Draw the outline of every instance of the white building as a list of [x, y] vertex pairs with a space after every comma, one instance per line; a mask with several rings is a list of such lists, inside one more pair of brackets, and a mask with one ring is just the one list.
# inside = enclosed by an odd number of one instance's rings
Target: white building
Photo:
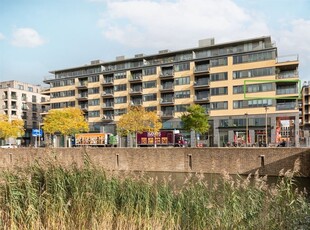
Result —
[[22, 145], [27, 146], [34, 143], [34, 138], [32, 138], [32, 129], [38, 129], [41, 121], [41, 113], [48, 111], [47, 104], [44, 103], [49, 101], [49, 96], [43, 95], [41, 94], [42, 88], [40, 85], [34, 85], [27, 83], [26, 83], [13, 80], [9, 81], [0, 82], [0, 93], [1, 97], [0, 104], [0, 114], [7, 114], [10, 120], [19, 119], [24, 120], [25, 134], [22, 138], [17, 140], [17, 143]]

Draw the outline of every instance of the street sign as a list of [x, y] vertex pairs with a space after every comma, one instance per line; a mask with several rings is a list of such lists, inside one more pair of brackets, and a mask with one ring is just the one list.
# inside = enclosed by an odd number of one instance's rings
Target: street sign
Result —
[[41, 137], [43, 133], [42, 130], [43, 129], [32, 129], [32, 136], [35, 137]]

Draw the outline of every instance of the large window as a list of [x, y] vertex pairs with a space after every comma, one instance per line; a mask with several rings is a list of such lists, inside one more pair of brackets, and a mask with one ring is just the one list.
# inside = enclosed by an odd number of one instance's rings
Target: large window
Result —
[[227, 95], [228, 93], [228, 88], [226, 87], [219, 87], [217, 88], [211, 88], [211, 95]]
[[146, 88], [144, 89], [149, 88], [156, 88], [157, 83], [155, 79], [154, 81], [149, 81], [143, 82], [143, 88]]
[[227, 72], [221, 72], [223, 73], [219, 73], [211, 74], [210, 77], [211, 81], [221, 81], [226, 80], [228, 79], [227, 74]]
[[156, 101], [157, 99], [157, 94], [155, 93], [151, 94], [149, 94], [143, 95], [143, 101]]
[[121, 97], [115, 97], [114, 99], [114, 103], [117, 104], [127, 103], [127, 97], [125, 96]]
[[273, 67], [269, 67], [271, 68], [262, 68], [254, 69], [239, 71], [234, 71], [233, 74], [233, 78], [235, 79], [246, 78], [257, 77], [266, 76], [275, 75], [275, 68]]
[[188, 109], [186, 108], [190, 106], [189, 104], [183, 104], [181, 105], [175, 105], [175, 111], [178, 112], [184, 112]]
[[177, 71], [183, 71], [191, 69], [190, 68], [190, 63], [188, 62], [183, 62], [185, 63], [180, 63], [175, 65], [174, 70]]
[[51, 98], [55, 98], [68, 97], [75, 96], [75, 92], [74, 90], [70, 90], [68, 91], [64, 91], [51, 93]]
[[88, 105], [91, 106], [95, 106], [100, 104], [100, 100], [98, 99], [92, 99], [88, 101]]
[[119, 84], [121, 85], [116, 85], [114, 86], [114, 90], [115, 92], [120, 91], [126, 91], [127, 89], [127, 85], [125, 84]]
[[127, 109], [115, 109], [114, 112], [115, 117], [116, 116], [120, 116], [126, 114], [127, 113]]
[[176, 78], [174, 82], [175, 82], [175, 85], [183, 85], [190, 84], [190, 78], [191, 77], [188, 76], [184, 77]]
[[117, 72], [119, 73], [114, 73], [114, 79], [125, 79], [126, 77], [126, 72]]
[[228, 103], [227, 101], [223, 101], [221, 102], [212, 102], [211, 105], [211, 109], [214, 110], [223, 110], [228, 108]]
[[268, 60], [271, 60], [275, 58], [275, 52], [273, 51], [266, 51], [268, 52], [263, 52], [247, 54], [239, 55], [233, 57], [233, 64], [245, 63], [252, 62]]
[[89, 117], [99, 117], [100, 115], [100, 111], [89, 111], [88, 114]]
[[[264, 83], [262, 84], [258, 84], [246, 85], [245, 88], [245, 92], [248, 93], [262, 92], [273, 91], [273, 87], [274, 88], [272, 83]], [[233, 89], [233, 93], [236, 94], [240, 94], [244, 93], [244, 85], [240, 85], [238, 86], [234, 86]]]
[[143, 70], [143, 75], [155, 75], [157, 73], [156, 68], [157, 67], [149, 67], [144, 69]]
[[189, 98], [190, 96], [190, 90], [185, 90], [187, 91], [181, 91], [175, 92], [175, 98]]
[[88, 90], [88, 94], [98, 94], [99, 92], [99, 87], [94, 87], [96, 88], [89, 88]]
[[99, 82], [99, 75], [95, 75], [93, 76], [89, 76], [88, 78], [88, 82]]
[[227, 65], [227, 57], [223, 57], [223, 58], [212, 59], [210, 62], [210, 66], [212, 67], [221, 66]]
[[273, 100], [271, 99], [256, 99], [254, 100], [237, 100], [233, 101], [233, 108], [235, 109], [244, 108], [257, 107], [272, 106], [273, 102]]

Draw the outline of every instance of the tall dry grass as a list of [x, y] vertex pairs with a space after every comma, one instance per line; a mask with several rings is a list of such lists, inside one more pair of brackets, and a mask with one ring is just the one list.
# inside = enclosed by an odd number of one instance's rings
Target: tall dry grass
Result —
[[162, 181], [142, 175], [119, 175], [106, 172], [92, 166], [88, 161], [83, 168], [72, 167], [64, 168], [54, 163], [48, 163], [44, 165], [36, 164], [29, 168], [18, 172], [6, 172], [1, 175], [0, 192], [0, 229], [127, 229], [242, 229], [307, 229], [310, 224], [310, 204], [304, 192], [296, 190], [294, 184], [294, 170], [282, 174], [277, 184], [269, 187], [266, 182], [267, 178], [256, 174], [245, 179], [241, 178], [233, 179], [227, 174], [223, 173], [222, 177], [208, 182], [202, 174], [192, 175], [186, 178], [182, 187], [177, 189], [169, 178]]

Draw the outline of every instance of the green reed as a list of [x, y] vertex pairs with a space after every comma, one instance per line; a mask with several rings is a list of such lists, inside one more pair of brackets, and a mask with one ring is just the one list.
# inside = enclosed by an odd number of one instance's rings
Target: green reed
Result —
[[306, 229], [310, 223], [310, 205], [305, 193], [295, 190], [294, 173], [289, 171], [282, 175], [275, 186], [267, 186], [266, 179], [257, 174], [244, 178], [233, 179], [224, 172], [221, 178], [207, 182], [202, 174], [192, 174], [188, 176], [180, 188], [176, 188], [170, 177], [162, 181], [155, 178], [150, 178], [145, 175], [112, 173], [93, 167], [90, 163], [81, 168], [75, 166], [64, 168], [54, 163], [48, 163], [44, 165], [35, 164], [26, 170], [2, 173], [0, 185], [0, 229], [7, 229], [196, 229]]

